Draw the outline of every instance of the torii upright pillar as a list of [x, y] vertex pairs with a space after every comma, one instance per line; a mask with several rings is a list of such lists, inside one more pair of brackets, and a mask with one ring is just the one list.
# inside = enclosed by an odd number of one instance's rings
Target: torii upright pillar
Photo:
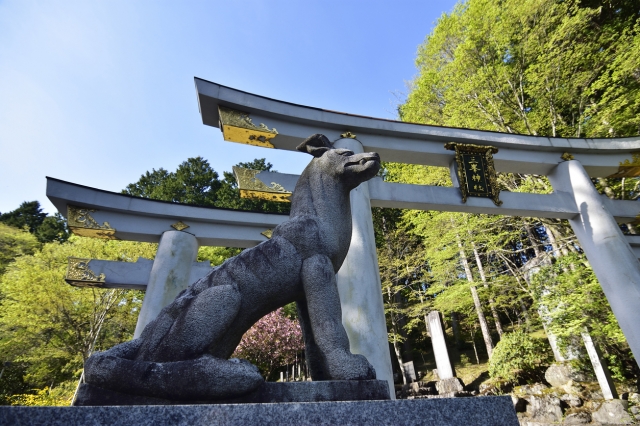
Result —
[[[342, 309], [342, 321], [349, 338], [351, 353], [364, 355], [376, 370], [377, 380], [388, 380], [391, 398], [395, 399], [393, 377], [384, 310], [372, 218], [368, 183], [364, 182], [352, 191], [350, 195], [352, 220], [352, 235], [350, 248], [346, 258], [336, 277]], [[334, 143], [335, 148], [347, 148], [356, 153], [365, 152], [362, 145], [357, 139], [343, 138]]]
[[576, 160], [569, 160], [559, 164], [548, 177], [555, 191], [568, 192], [574, 199], [579, 212], [574, 218], [568, 220], [597, 277], [637, 362], [640, 362], [640, 283], [640, 263], [621, 231], [615, 219], [605, 204], [605, 200], [599, 194], [581, 163]]
[[195, 236], [189, 233], [181, 231], [166, 231], [161, 237], [156, 256], [154, 261], [142, 306], [133, 338], [139, 338], [146, 326], [157, 317], [161, 310], [175, 299], [180, 292], [188, 287], [193, 263], [196, 259], [198, 250], [198, 243]]

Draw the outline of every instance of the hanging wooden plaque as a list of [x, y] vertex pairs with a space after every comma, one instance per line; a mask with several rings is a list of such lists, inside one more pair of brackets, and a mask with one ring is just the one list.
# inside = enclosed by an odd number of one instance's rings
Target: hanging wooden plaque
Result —
[[455, 151], [455, 158], [457, 166], [457, 171], [462, 198], [463, 203], [466, 203], [468, 196], [490, 198], [498, 207], [503, 203], [499, 199], [500, 191], [497, 184], [497, 175], [494, 167], [493, 158], [493, 154], [499, 152], [497, 148], [490, 146], [483, 146], [450, 142], [444, 145], [446, 149]]

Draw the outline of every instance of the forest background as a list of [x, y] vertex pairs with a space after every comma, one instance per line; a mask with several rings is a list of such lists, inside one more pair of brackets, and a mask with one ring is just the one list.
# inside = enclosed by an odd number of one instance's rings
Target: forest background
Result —
[[[555, 335], [561, 351], [577, 351], [576, 364], [589, 371], [588, 361], [575, 338], [586, 329], [600, 348], [616, 381], [637, 381], [640, 372], [577, 239], [566, 222], [559, 220], [389, 209], [373, 209], [376, 240], [390, 344], [399, 381], [407, 381], [401, 365], [412, 360], [422, 369], [431, 364], [425, 317], [432, 309], [442, 312], [458, 365], [485, 364], [493, 379], [517, 382], [537, 379], [542, 368], [554, 359], [546, 336]], [[452, 13], [443, 15], [418, 50], [416, 62], [418, 73], [398, 110], [399, 119], [416, 123], [555, 137], [618, 137], [640, 135], [640, 6], [637, 1], [471, 0], [458, 4]], [[92, 352], [131, 339], [143, 295], [136, 291], [74, 288], [64, 282], [68, 256], [133, 262], [139, 257], [154, 258], [155, 244], [97, 240], [68, 235], [63, 217], [43, 215], [37, 202], [25, 202], [15, 210], [0, 215], [0, 394], [3, 404], [67, 404], [81, 375], [83, 362]], [[214, 207], [271, 212], [287, 212], [289, 205], [240, 198], [232, 173], [225, 172], [221, 179], [204, 158], [189, 158], [173, 172], [156, 168], [122, 190], [129, 195]], [[294, 311], [288, 307], [264, 319], [243, 341], [238, 353], [257, 364], [268, 377], [303, 355]], [[448, 169], [401, 164], [385, 163], [381, 174], [386, 181], [452, 186]], [[602, 176], [593, 180], [597, 189], [611, 198], [636, 200], [640, 197], [640, 178], [610, 179]], [[503, 191], [547, 193], [553, 190], [543, 175], [500, 174], [499, 182]], [[239, 251], [235, 249], [206, 247], [199, 250], [199, 260], [209, 259], [215, 266]], [[271, 165], [262, 158], [239, 166], [270, 171]], [[637, 234], [636, 225], [622, 226], [625, 233]]]

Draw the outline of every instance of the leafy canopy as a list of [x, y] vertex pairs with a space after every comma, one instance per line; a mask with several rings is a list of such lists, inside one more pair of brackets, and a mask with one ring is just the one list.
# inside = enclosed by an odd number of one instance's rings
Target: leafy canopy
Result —
[[[124, 189], [123, 193], [135, 196], [179, 203], [193, 204], [202, 206], [254, 211], [288, 213], [290, 204], [263, 200], [247, 199], [241, 198], [234, 175], [228, 172], [224, 172], [224, 178], [220, 181], [218, 173], [213, 170], [208, 161], [201, 157], [196, 157], [188, 159], [179, 165], [175, 172], [170, 172], [162, 168], [144, 173], [137, 182], [130, 184]], [[246, 163], [240, 163], [236, 166], [263, 171], [272, 171], [272, 165], [263, 158]]]
[[0, 215], [0, 222], [13, 227], [21, 229], [26, 229], [38, 239], [42, 243], [54, 241], [65, 241], [68, 237], [68, 232], [66, 226], [66, 222], [62, 216], [58, 213], [53, 216], [48, 216], [43, 211], [38, 201], [24, 202], [16, 209]]
[[104, 349], [131, 338], [142, 299], [142, 293], [135, 291], [112, 290], [72, 287], [64, 281], [69, 257], [92, 258], [125, 261], [135, 261], [138, 257], [153, 258], [156, 250], [155, 244], [118, 241], [110, 241], [72, 236], [67, 243], [46, 243], [40, 251], [18, 257], [0, 278], [0, 361], [13, 363], [11, 368], [24, 369], [24, 381], [32, 387], [43, 388], [78, 376], [84, 361], [93, 350]]

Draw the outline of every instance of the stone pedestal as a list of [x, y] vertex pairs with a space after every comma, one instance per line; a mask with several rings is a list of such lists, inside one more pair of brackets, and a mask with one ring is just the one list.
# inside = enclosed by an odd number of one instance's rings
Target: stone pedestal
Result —
[[[376, 370], [377, 379], [388, 381], [391, 397], [395, 398], [393, 378], [384, 310], [372, 218], [368, 183], [364, 182], [351, 192], [350, 196], [352, 215], [352, 237], [349, 252], [336, 277], [342, 310], [342, 321], [349, 339], [351, 352], [364, 355]], [[334, 147], [350, 149], [355, 153], [364, 153], [361, 143], [354, 139], [341, 139], [334, 143]]]
[[86, 384], [81, 385], [74, 406], [112, 406], [135, 405], [173, 405], [228, 404], [271, 403], [338, 401], [383, 400], [390, 400], [387, 382], [380, 380], [367, 380], [365, 381], [327, 381], [305, 382], [265, 382], [256, 390], [240, 397], [202, 401], [167, 400], [159, 398], [132, 395], [113, 391]]
[[499, 426], [519, 426], [518, 421], [510, 396], [494, 397], [454, 398], [386, 401], [314, 402], [306, 403], [193, 405], [82, 407], [28, 407], [0, 406], [0, 424], [17, 426], [34, 425], [66, 426], [71, 425], [162, 425], [169, 424], [177, 426], [212, 425], [311, 425], [425, 425], [452, 426], [486, 425]]
[[464, 386], [462, 382], [459, 378], [453, 377], [454, 378], [442, 379], [436, 383], [436, 389], [439, 395], [452, 396], [457, 393], [464, 391]]
[[151, 271], [150, 277], [134, 334], [134, 338], [138, 338], [148, 323], [155, 319], [161, 310], [175, 299], [178, 294], [189, 286], [192, 266], [197, 256], [198, 244], [194, 235], [180, 231], [167, 231], [162, 235]]

